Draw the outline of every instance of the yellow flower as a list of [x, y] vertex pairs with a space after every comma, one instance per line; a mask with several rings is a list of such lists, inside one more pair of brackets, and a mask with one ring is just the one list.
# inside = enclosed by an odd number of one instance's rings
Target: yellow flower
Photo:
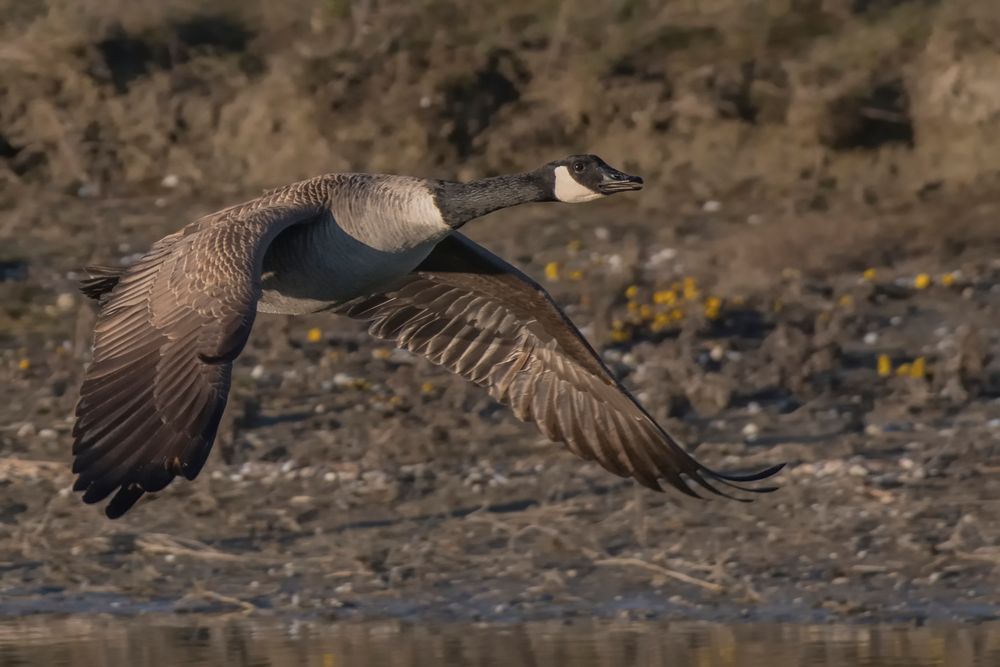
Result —
[[684, 311], [679, 308], [674, 308], [670, 313], [671, 318], [675, 321], [680, 321], [684, 319], [685, 315]]
[[572, 281], [581, 281], [583, 278], [583, 272], [580, 270], [574, 270], [569, 273], [569, 279]]
[[683, 279], [682, 287], [685, 300], [695, 300], [699, 298], [699, 292], [695, 278], [687, 277]]
[[892, 365], [889, 356], [885, 354], [879, 354], [877, 362], [877, 372], [880, 377], [888, 377], [892, 371]]
[[629, 301], [627, 304], [627, 308], [630, 313], [637, 313], [640, 307], [638, 303], [634, 301]]
[[421, 384], [420, 390], [422, 394], [430, 394], [434, 392], [436, 387], [431, 381], [426, 381]]
[[620, 320], [614, 320], [612, 323], [612, 329], [610, 336], [612, 342], [620, 343], [621, 342], [626, 342], [631, 339], [631, 331], [626, 326], [624, 322]]
[[612, 342], [619, 343], [626, 342], [631, 339], [631, 333], [627, 330], [613, 330], [610, 335]]
[[30, 360], [26, 358], [21, 358], [18, 363], [18, 368], [23, 371], [27, 371], [31, 368], [31, 364]]
[[383, 347], [379, 347], [372, 350], [371, 355], [374, 359], [384, 360], [389, 359], [392, 353], [392, 349]]
[[918, 379], [924, 378], [926, 374], [926, 359], [922, 356], [915, 359], [910, 366], [909, 373], [910, 377]]
[[705, 314], [708, 319], [717, 319], [721, 313], [722, 301], [720, 298], [712, 296], [707, 298], [705, 302]]
[[921, 290], [925, 289], [931, 285], [931, 278], [928, 274], [924, 273], [920, 273], [915, 277], [914, 282], [914, 287]]
[[850, 294], [843, 294], [838, 300], [839, 305], [843, 307], [848, 308], [852, 307], [854, 303], [853, 298]]
[[658, 290], [653, 295], [653, 303], [660, 305], [671, 305], [675, 303], [677, 299], [677, 293], [673, 290]]
[[877, 272], [875, 268], [868, 268], [863, 272], [863, 276], [865, 280], [871, 282], [875, 280], [877, 275]]
[[558, 262], [553, 261], [548, 263], [547, 263], [544, 270], [546, 278], [551, 281], [558, 281], [560, 271], [560, 267]]
[[322, 341], [323, 335], [321, 329], [315, 327], [308, 330], [307, 335], [307, 340], [312, 343], [316, 343]]
[[642, 304], [639, 308], [639, 313], [640, 317], [644, 320], [648, 320], [652, 318], [652, 309], [650, 305], [646, 304]]
[[941, 275], [940, 281], [943, 286], [948, 287], [952, 286], [956, 281], [956, 276], [954, 272], [949, 272]]
[[625, 290], [624, 295], [629, 299], [635, 299], [638, 294], [638, 287], [635, 285], [629, 285]]
[[657, 313], [650, 327], [653, 332], [657, 332], [661, 331], [669, 326], [671, 322], [671, 318], [670, 314], [661, 312], [662, 313]]
[[575, 239], [568, 242], [567, 247], [568, 252], [572, 254], [577, 254], [582, 249], [583, 245], [580, 240]]
[[900, 376], [905, 376], [910, 374], [911, 370], [911, 363], [902, 363], [896, 370], [896, 374]]

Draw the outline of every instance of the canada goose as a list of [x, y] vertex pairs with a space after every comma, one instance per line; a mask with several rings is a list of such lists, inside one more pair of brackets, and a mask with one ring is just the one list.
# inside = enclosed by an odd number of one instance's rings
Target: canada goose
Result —
[[93, 267], [81, 290], [101, 303], [94, 334], [94, 354], [81, 389], [73, 435], [75, 486], [91, 504], [117, 491], [105, 509], [109, 518], [121, 517], [145, 492], [160, 491], [178, 475], [194, 480], [206, 461], [229, 394], [232, 364], [247, 341], [256, 312], [299, 314], [327, 310], [369, 322], [369, 331], [487, 388], [496, 400], [511, 406], [518, 419], [534, 422], [549, 439], [565, 443], [578, 457], [595, 460], [610, 472], [662, 492], [661, 479], [688, 495], [697, 496], [689, 482], [723, 496], [708, 480], [757, 493], [774, 489], [738, 486], [772, 476], [781, 465], [754, 474], [736, 475], [712, 471], [687, 454], [616, 379], [539, 283], [456, 231], [466, 222], [496, 210], [528, 202], [583, 202], [642, 187], [642, 179], [619, 172], [594, 155], [576, 155], [552, 162], [530, 172], [461, 183], [390, 175], [330, 174], [296, 183], [202, 218], [154, 243], [147, 254], [128, 268]]

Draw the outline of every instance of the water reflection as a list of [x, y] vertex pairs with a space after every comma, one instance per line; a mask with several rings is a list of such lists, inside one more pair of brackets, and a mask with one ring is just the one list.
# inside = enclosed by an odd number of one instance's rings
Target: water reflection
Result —
[[451, 625], [427, 626], [396, 622], [372, 623], [281, 623], [243, 620], [213, 621], [179, 617], [126, 619], [107, 617], [75, 617], [64, 619], [17, 619], [0, 622], [0, 665], [98, 667], [173, 665], [188, 667], [215, 665], [314, 665], [318, 667], [450, 665], [489, 667], [504, 665], [572, 665], [576, 667], [619, 667], [623, 665], [814, 667], [827, 665], [981, 667], [1000, 665], [1000, 624], [915, 627], [881, 626], [718, 625], [689, 623], [580, 623], [543, 622], [520, 625]]

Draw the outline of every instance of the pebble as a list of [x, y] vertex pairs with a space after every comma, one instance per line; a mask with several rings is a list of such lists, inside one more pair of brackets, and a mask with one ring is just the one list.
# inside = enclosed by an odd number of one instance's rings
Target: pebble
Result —
[[76, 304], [76, 298], [70, 293], [60, 293], [56, 300], [56, 307], [61, 310], [68, 311], [74, 308]]
[[257, 364], [259, 365], [255, 365], [250, 374], [251, 378], [256, 379], [260, 379], [264, 377], [266, 372], [264, 366]]
[[20, 426], [16, 432], [17, 437], [22, 438], [27, 438], [35, 435], [36, 431], [34, 424], [27, 422]]
[[759, 434], [760, 430], [758, 426], [751, 422], [745, 425], [742, 430], [742, 435], [748, 439], [752, 439], [756, 438]]
[[353, 386], [356, 382], [356, 378], [344, 372], [337, 372], [332, 379], [334, 386], [339, 387], [348, 387]]
[[869, 332], [864, 335], [863, 342], [868, 345], [872, 345], [877, 342], [879, 337], [878, 333], [874, 332]]
[[406, 350], [399, 348], [394, 348], [390, 354], [388, 360], [393, 363], [400, 364], [415, 364], [418, 358], [416, 355]]
[[58, 438], [58, 433], [52, 429], [47, 428], [39, 431], [38, 433], [38, 437], [43, 440], [54, 440]]
[[719, 212], [722, 208], [722, 203], [716, 200], [708, 200], [703, 203], [702, 208], [703, 211], [710, 213]]
[[652, 254], [647, 262], [647, 266], [652, 267], [656, 267], [672, 261], [677, 257], [677, 250], [673, 248], [664, 248]]
[[176, 188], [180, 183], [180, 177], [175, 174], [166, 174], [161, 181], [161, 186], [167, 188]]
[[100, 183], [89, 182], [80, 185], [77, 191], [78, 198], [93, 198], [99, 196], [101, 192]]

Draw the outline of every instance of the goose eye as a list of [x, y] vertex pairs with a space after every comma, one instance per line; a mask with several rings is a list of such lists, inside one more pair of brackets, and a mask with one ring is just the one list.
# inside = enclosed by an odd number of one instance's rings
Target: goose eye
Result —
[[582, 162], [578, 161], [573, 164], [573, 168], [576, 173], [582, 173], [585, 169], [585, 164]]

